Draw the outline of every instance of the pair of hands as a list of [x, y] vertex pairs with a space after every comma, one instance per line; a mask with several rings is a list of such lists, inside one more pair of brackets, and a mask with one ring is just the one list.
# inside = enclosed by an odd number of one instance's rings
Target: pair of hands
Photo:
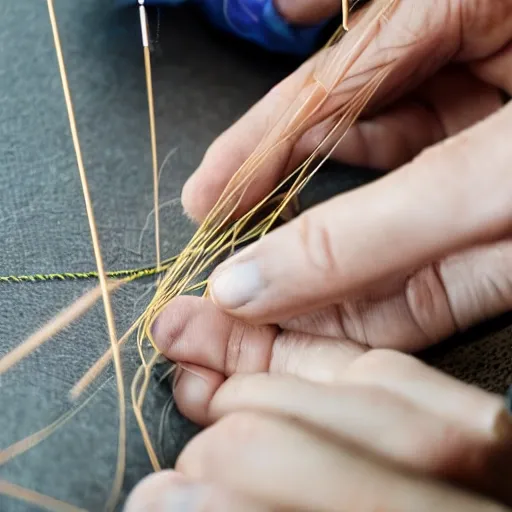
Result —
[[[512, 424], [500, 399], [440, 374], [401, 352], [417, 351], [479, 321], [512, 309], [512, 144], [512, 104], [504, 106], [501, 91], [512, 94], [512, 0], [449, 0], [426, 2], [399, 0], [390, 20], [382, 24], [373, 42], [372, 58], [363, 63], [370, 69], [384, 65], [392, 54], [407, 63], [404, 74], [385, 81], [373, 110], [352, 128], [334, 154], [343, 162], [383, 169], [383, 179], [315, 207], [221, 265], [211, 277], [212, 301], [191, 297], [177, 298], [162, 314], [155, 327], [155, 340], [164, 354], [181, 365], [173, 389], [178, 406], [185, 415], [208, 428], [192, 440], [179, 459], [176, 471], [151, 476], [140, 485], [128, 502], [128, 510], [273, 510], [374, 510], [378, 508], [401, 511], [460, 510], [505, 510], [491, 500], [512, 505], [512, 492], [507, 488], [512, 471]], [[215, 142], [183, 191], [184, 208], [198, 221], [204, 218], [238, 167], [250, 155], [269, 125], [279, 117], [281, 104], [296, 96], [313, 61], [307, 63], [273, 90]], [[273, 188], [285, 170], [280, 163], [304, 159], [331, 126], [320, 122], [305, 132], [284, 157], [267, 169], [240, 206], [240, 214]], [[322, 11], [307, 0], [277, 3], [286, 16], [285, 3], [306, 23]], [[336, 2], [324, 1], [321, 8], [333, 8]]]

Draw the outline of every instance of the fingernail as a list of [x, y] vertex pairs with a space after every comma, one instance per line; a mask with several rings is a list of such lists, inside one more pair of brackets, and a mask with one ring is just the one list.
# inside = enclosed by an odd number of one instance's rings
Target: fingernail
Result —
[[233, 310], [239, 308], [248, 303], [254, 300], [263, 288], [263, 281], [258, 266], [255, 262], [250, 261], [231, 265], [212, 278], [211, 289], [211, 293], [213, 301], [222, 308]]
[[208, 383], [194, 365], [190, 365], [186, 363], [181, 363], [176, 372], [173, 384], [173, 395], [176, 394], [178, 387], [183, 385], [186, 386], [186, 392], [189, 400], [195, 400], [199, 398], [202, 399], [204, 395], [208, 390]]
[[139, 496], [128, 504], [124, 512], [193, 512], [199, 510], [204, 503], [205, 489], [202, 485], [190, 484], [177, 486], [156, 495], [150, 496]]
[[179, 382], [182, 376], [184, 370], [180, 364], [178, 364], [174, 373], [174, 376], [171, 376], [171, 387], [173, 395], [174, 395]]
[[166, 512], [192, 512], [200, 509], [201, 503], [203, 501], [204, 489], [201, 485], [189, 485], [166, 493], [165, 495], [161, 496], [159, 511]]

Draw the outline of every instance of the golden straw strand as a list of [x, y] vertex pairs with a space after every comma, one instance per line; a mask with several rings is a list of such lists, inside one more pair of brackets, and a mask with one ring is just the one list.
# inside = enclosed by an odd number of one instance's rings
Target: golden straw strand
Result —
[[111, 376], [96, 390], [80, 404], [67, 411], [50, 424], [36, 432], [33, 433], [3, 449], [0, 452], [0, 466], [5, 464], [16, 457], [32, 449], [51, 436], [64, 426], [87, 406], [112, 378]]
[[113, 351], [116, 372], [119, 400], [119, 440], [118, 461], [116, 469], [116, 475], [111, 496], [107, 505], [108, 510], [114, 509], [123, 483], [125, 462], [126, 426], [125, 395], [121, 361], [114, 319], [100, 247], [85, 168], [82, 155], [74, 112], [64, 59], [55, 12], [53, 0], [47, 0], [48, 8], [61, 79], [72, 137], [81, 182], [87, 215], [90, 227], [92, 241], [101, 288], [110, 341]]
[[349, 7], [349, 0], [342, 0], [342, 19], [343, 29], [348, 32], [348, 27]]
[[149, 43], [149, 33], [146, 12], [143, 0], [139, 0], [139, 6], [140, 16], [143, 46], [144, 62], [149, 116], [151, 149], [152, 159], [153, 181], [154, 209], [155, 229], [156, 261], [156, 266], [157, 270], [161, 268], [160, 236], [159, 193], [159, 174], [156, 135], [156, 127], [154, 101], [153, 84]]
[[[71, 305], [62, 311], [55, 317], [27, 339], [26, 341], [14, 349], [0, 360], [0, 376], [7, 371], [57, 333], [62, 330], [63, 326], [68, 325], [78, 317], [83, 315], [87, 311], [102, 297], [102, 291], [99, 287], [95, 287], [82, 296]], [[116, 290], [121, 284], [120, 280], [117, 282], [109, 282], [108, 285], [111, 290]]]
[[54, 512], [87, 512], [87, 510], [68, 504], [64, 502], [22, 487], [4, 480], [0, 480], [0, 493], [44, 508], [49, 511]]

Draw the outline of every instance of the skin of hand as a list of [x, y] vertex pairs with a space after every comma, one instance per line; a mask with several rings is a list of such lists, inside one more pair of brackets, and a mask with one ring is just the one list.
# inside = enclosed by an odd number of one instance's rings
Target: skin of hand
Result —
[[[267, 372], [282, 368], [316, 382], [331, 381], [348, 358], [373, 349], [387, 348], [407, 352], [416, 352], [482, 320], [512, 309], [512, 181], [510, 177], [512, 104], [503, 108], [497, 86], [512, 92], [512, 0], [495, 3], [484, 1], [448, 2], [450, 9], [442, 9], [446, 2], [400, 1], [393, 19], [406, 26], [418, 13], [423, 16], [421, 26], [429, 26], [435, 35], [432, 43], [429, 30], [422, 34], [421, 43], [430, 49], [435, 41], [441, 54], [461, 64], [456, 72], [450, 65], [428, 79], [422, 91], [429, 91], [433, 101], [428, 109], [412, 103], [415, 92], [377, 116], [360, 122], [348, 135], [342, 154], [349, 154], [352, 148], [373, 147], [382, 160], [404, 161], [411, 157], [400, 150], [435, 142], [426, 135], [436, 133], [436, 139], [446, 139], [374, 183], [338, 197], [308, 211], [219, 266], [211, 278], [213, 302], [191, 297], [175, 299], [156, 321], [155, 342], [171, 360], [203, 369], [207, 378], [201, 380], [203, 388], [200, 394], [193, 378], [182, 379], [176, 397], [179, 409], [196, 422], [203, 419], [196, 402], [206, 403], [225, 378], [239, 372]], [[215, 189], [236, 167], [214, 165], [220, 148], [225, 156], [242, 154], [252, 126], [271, 115], [272, 97], [267, 97], [215, 143], [191, 182], [199, 205], [213, 199], [206, 191]], [[384, 24], [380, 49], [397, 31], [387, 32]], [[445, 37], [436, 36], [435, 26], [443, 27]], [[408, 45], [399, 51], [415, 53], [414, 46]], [[233, 301], [236, 297], [245, 299], [237, 308]], [[419, 114], [421, 122], [407, 124]], [[443, 52], [443, 45], [456, 50]], [[390, 148], [397, 150], [391, 159]], [[316, 361], [311, 372], [310, 360]]]
[[[512, 504], [506, 490], [497, 488], [510, 472], [497, 453], [508, 453], [509, 433], [496, 446], [481, 448], [482, 439], [467, 432], [503, 430], [498, 399], [448, 379], [408, 356], [384, 349], [415, 352], [481, 320], [512, 309], [512, 182], [510, 178], [512, 105], [503, 106], [501, 90], [512, 94], [512, 0], [451, 0], [424, 2], [400, 0], [390, 21], [382, 24], [375, 39], [374, 68], [391, 54], [407, 62], [410, 73], [385, 83], [372, 108], [349, 132], [334, 154], [344, 162], [383, 169], [382, 179], [309, 210], [221, 265], [211, 277], [212, 300], [181, 296], [170, 304], [155, 324], [154, 339], [163, 353], [181, 366], [173, 386], [179, 410], [198, 424], [212, 425], [189, 444], [177, 463], [177, 473], [163, 473], [142, 483], [129, 504], [136, 511], [140, 496], [155, 497], [154, 511], [160, 496], [171, 501], [180, 489], [202, 510], [336, 510], [367, 511], [382, 507], [392, 510], [504, 510], [500, 505], [486, 504], [434, 481], [454, 482]], [[311, 63], [307, 63], [268, 94], [213, 144], [183, 191], [183, 204], [192, 218], [203, 219], [241, 163], [249, 156], [278, 112], [279, 103], [295, 96]], [[281, 162], [302, 160], [331, 127], [321, 121], [303, 134], [276, 165], [270, 165], [241, 205], [240, 214], [265, 195], [288, 169]], [[406, 418], [403, 408], [412, 406], [418, 416]], [[305, 17], [308, 1], [296, 2]]]
[[[218, 511], [268, 512], [275, 511], [362, 512], [380, 510], [399, 512], [427, 512], [442, 510], [466, 512], [505, 511], [512, 503], [512, 421], [500, 398], [464, 384], [424, 365], [410, 356], [386, 350], [376, 350], [347, 360], [330, 383], [312, 382], [280, 369], [270, 373], [238, 374], [226, 380], [206, 402], [195, 404], [202, 409], [204, 430], [190, 442], [178, 459], [175, 471], [162, 471], [143, 480], [128, 499], [125, 512]], [[185, 365], [176, 384], [177, 392], [182, 378], [204, 378], [206, 371]], [[311, 372], [322, 371], [314, 360], [309, 363]], [[336, 346], [323, 347], [336, 358]]]
[[[349, 336], [369, 345], [383, 324], [408, 323], [407, 327], [392, 328], [400, 334], [397, 348], [406, 343], [418, 348], [488, 316], [510, 309], [512, 298], [510, 279], [512, 206], [512, 182], [509, 178], [509, 132], [512, 121], [512, 104], [504, 106], [498, 87], [512, 94], [512, 0], [496, 3], [488, 0], [423, 2], [420, 6], [412, 0], [400, 0], [390, 21], [383, 24], [374, 39], [375, 49], [361, 66], [376, 67], [392, 53], [395, 59], [407, 61], [409, 72], [405, 78], [396, 73], [386, 82], [376, 99], [383, 107], [353, 126], [334, 154], [345, 162], [393, 170], [376, 182], [340, 196], [306, 212], [220, 266], [211, 278], [212, 297], [219, 307], [248, 322], [260, 324], [289, 322], [296, 316], [336, 304], [340, 330], [345, 323]], [[282, 82], [211, 146], [200, 167], [185, 185], [182, 203], [191, 216], [201, 221], [212, 206], [235, 171], [257, 145], [260, 138], [280, 112], [278, 104], [298, 93], [308, 64]], [[320, 122], [311, 128], [276, 163], [302, 160], [331, 126]], [[270, 190], [286, 169], [268, 164], [247, 195], [240, 212], [245, 211]], [[357, 307], [352, 300], [346, 307], [344, 298], [356, 296]]]

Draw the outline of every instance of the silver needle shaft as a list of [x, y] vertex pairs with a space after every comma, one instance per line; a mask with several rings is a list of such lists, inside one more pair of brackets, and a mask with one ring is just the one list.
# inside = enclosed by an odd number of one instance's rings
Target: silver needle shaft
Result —
[[151, 64], [151, 59], [149, 45], [149, 34], [146, 10], [143, 0], [138, 0], [141, 25], [142, 41], [144, 49], [145, 74], [146, 78], [148, 104], [149, 112], [150, 131], [152, 158], [154, 198], [155, 239], [156, 251], [156, 266], [159, 270], [161, 266], [160, 243], [159, 201], [159, 176], [157, 152], [156, 133], [153, 87]]

